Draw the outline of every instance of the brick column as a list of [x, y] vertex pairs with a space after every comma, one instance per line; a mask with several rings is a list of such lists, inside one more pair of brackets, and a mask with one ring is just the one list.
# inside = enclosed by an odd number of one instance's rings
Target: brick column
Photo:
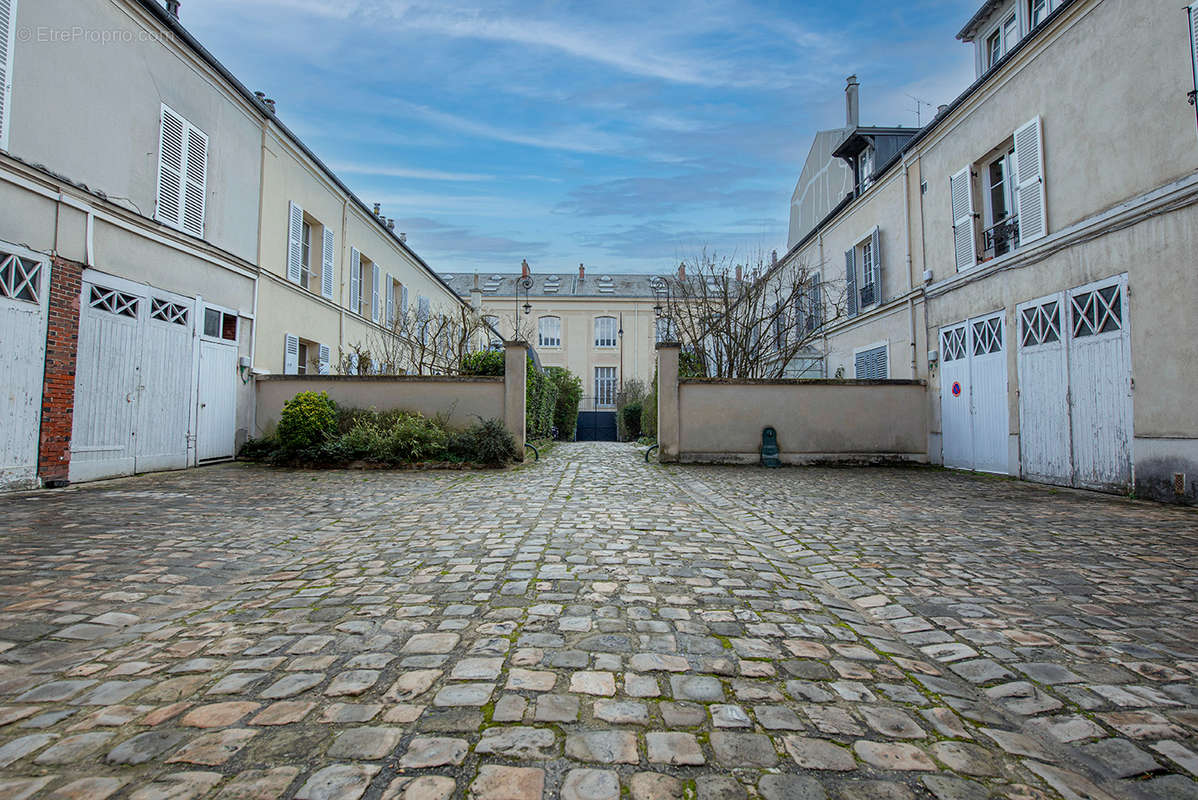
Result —
[[658, 361], [658, 460], [663, 463], [679, 461], [680, 448], [679, 389], [679, 366], [680, 344], [663, 342], [656, 345]]
[[38, 475], [43, 485], [51, 487], [64, 486], [68, 483], [75, 383], [75, 377], [83, 264], [55, 257], [52, 262], [49, 298], [45, 366], [39, 441]]
[[523, 460], [526, 437], [526, 402], [527, 362], [528, 356], [526, 343], [518, 341], [511, 341], [504, 344], [505, 351], [504, 418], [505, 425], [514, 437], [519, 460]]

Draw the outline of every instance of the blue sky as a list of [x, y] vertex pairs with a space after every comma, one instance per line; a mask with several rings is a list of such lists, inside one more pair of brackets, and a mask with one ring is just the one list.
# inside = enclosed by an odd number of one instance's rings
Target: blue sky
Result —
[[279, 116], [367, 203], [379, 202], [423, 258], [439, 271], [513, 272], [525, 257], [537, 272], [565, 272], [583, 262], [603, 272], [663, 272], [703, 247], [726, 254], [785, 249], [790, 196], [815, 130], [843, 125], [845, 76], [856, 72], [862, 84], [862, 122], [883, 125], [915, 125], [913, 94], [934, 104], [948, 102], [970, 83], [971, 51], [953, 38], [981, 0], [907, 0], [661, 3], [627, 2], [492, 2], [476, 6], [445, 0], [187, 0], [181, 19], [246, 85], [277, 100]]

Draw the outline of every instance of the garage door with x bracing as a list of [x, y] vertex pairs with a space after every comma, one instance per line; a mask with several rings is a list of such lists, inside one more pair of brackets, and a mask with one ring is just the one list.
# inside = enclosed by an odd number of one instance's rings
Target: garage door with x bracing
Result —
[[1024, 477], [1048, 483], [1098, 489], [1124, 490], [1131, 486], [1132, 394], [1129, 324], [1126, 288], [1126, 274], [1024, 303], [1016, 308], [1020, 326], [1018, 355], [1021, 464]]
[[942, 328], [940, 333], [942, 357], [941, 374], [941, 413], [944, 466], [1003, 474], [1008, 472], [1008, 432], [1007, 379], [1004, 312], [1001, 311]]

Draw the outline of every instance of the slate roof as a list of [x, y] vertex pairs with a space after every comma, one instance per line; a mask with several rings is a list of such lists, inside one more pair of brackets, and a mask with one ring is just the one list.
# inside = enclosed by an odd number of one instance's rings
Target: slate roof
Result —
[[[540, 274], [532, 274], [533, 285], [529, 292], [530, 297], [579, 297], [656, 298], [652, 285], [661, 279], [656, 275], [605, 273], [598, 270], [586, 274], [585, 280], [580, 280], [576, 271]], [[478, 273], [478, 281], [484, 297], [513, 297], [520, 273]], [[475, 273], [441, 273], [441, 277], [460, 297], [469, 298], [474, 282]]]

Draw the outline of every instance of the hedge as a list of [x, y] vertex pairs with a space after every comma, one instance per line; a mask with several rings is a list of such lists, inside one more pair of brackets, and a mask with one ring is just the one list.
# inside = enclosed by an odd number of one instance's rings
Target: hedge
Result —
[[557, 383], [547, 374], [537, 369], [530, 356], [527, 363], [526, 396], [526, 437], [531, 440], [551, 438], [558, 393]]
[[572, 441], [575, 435], [579, 407], [583, 390], [582, 380], [564, 367], [549, 367], [546, 371], [557, 386], [557, 398], [552, 423], [558, 428], [558, 439]]

